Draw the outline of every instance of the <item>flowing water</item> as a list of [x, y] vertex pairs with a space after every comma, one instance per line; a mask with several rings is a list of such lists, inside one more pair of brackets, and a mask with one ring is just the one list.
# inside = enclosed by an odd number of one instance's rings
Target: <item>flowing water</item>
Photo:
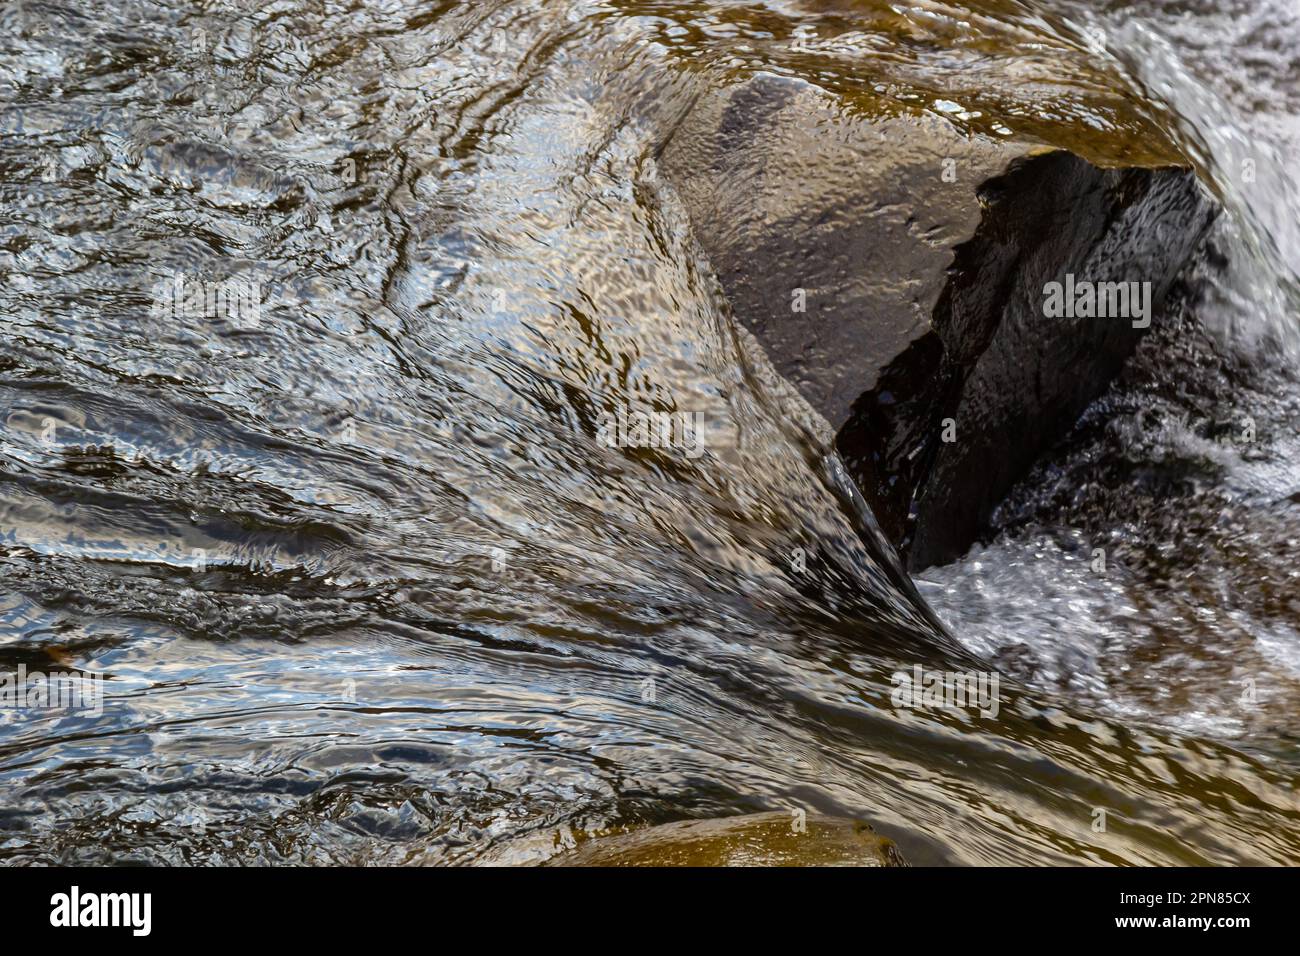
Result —
[[[0, 316], [0, 666], [103, 672], [103, 713], [0, 710], [0, 858], [7, 862], [540, 862], [592, 835], [674, 820], [793, 808], [866, 820], [915, 864], [1296, 862], [1300, 857], [1297, 571], [1295, 327], [1297, 12], [1284, 4], [1113, 4], [1099, 13], [1062, 3], [649, 2], [560, 0], [70, 4], [26, 2], [0, 7]], [[825, 426], [777, 376], [729, 311], [654, 155], [699, 88], [759, 69], [805, 76], [844, 97], [847, 109], [932, 110], [977, 131], [1143, 153], [1139, 120], [1157, 122], [1228, 209], [1153, 346], [1004, 508], [1002, 535], [961, 562], [907, 581], [829, 449]], [[1001, 671], [1000, 712], [895, 709], [891, 674], [917, 666]], [[608, 447], [597, 438], [601, 416], [622, 406], [699, 414], [699, 454]], [[175, 282], [238, 299], [244, 308], [188, 308]], [[1237, 446], [1223, 433], [1254, 417], [1259, 438]], [[1105, 539], [1110, 572], [1090, 572], [1091, 546]]]

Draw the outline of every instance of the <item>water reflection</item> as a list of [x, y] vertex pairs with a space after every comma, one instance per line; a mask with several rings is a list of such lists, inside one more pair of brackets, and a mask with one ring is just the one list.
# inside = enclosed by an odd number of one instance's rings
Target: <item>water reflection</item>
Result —
[[[7, 325], [0, 377], [0, 661], [104, 671], [110, 692], [103, 716], [0, 712], [0, 854], [7, 862], [522, 862], [544, 859], [583, 834], [621, 826], [791, 807], [866, 819], [913, 863], [1285, 861], [1299, 846], [1294, 763], [1070, 711], [1070, 695], [1007, 683], [999, 717], [893, 709], [891, 673], [914, 666], [983, 666], [943, 630], [880, 546], [832, 457], [823, 428], [732, 319], [653, 160], [657, 144], [699, 85], [754, 66], [807, 71], [864, 108], [957, 103], [968, 121], [1043, 136], [1084, 125], [1122, 140], [1127, 113], [1087, 70], [1048, 79], [1030, 35], [1077, 51], [1080, 36], [1018, 6], [886, 8], [882, 5], [500, 3], [193, 6], [117, 0], [104, 9], [7, 7], [0, 60], [5, 185], [0, 302]], [[597, 439], [601, 417], [621, 408], [702, 415], [706, 453], [608, 446]], [[227, 310], [159, 308], [154, 287], [180, 275], [199, 283], [251, 282], [261, 295], [255, 323]], [[817, 35], [834, 50], [791, 53], [775, 41]], [[842, 85], [875, 72], [888, 77], [883, 94]], [[1096, 807], [1109, 810], [1108, 832], [1093, 831]], [[1003, 75], [952, 71], [958, 61]]]

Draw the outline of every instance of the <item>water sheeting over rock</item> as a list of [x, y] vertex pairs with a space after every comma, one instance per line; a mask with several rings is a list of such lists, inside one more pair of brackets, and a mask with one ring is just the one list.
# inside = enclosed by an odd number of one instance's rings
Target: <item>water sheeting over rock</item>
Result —
[[[1213, 211], [1189, 169], [1179, 166], [1102, 165], [1027, 137], [999, 138], [968, 132], [932, 114], [867, 116], [806, 81], [762, 73], [702, 97], [668, 141], [660, 162], [685, 200], [696, 236], [714, 267], [736, 315], [764, 344], [776, 365], [837, 431], [836, 444], [886, 532], [916, 568], [953, 559], [967, 548], [1016, 479], [1113, 379], [1147, 327], [1154, 309], [1211, 220]], [[1057, 280], [1072, 293], [1074, 278], [1112, 294], [1106, 303], [1058, 316], [1046, 314], [1044, 289]]]

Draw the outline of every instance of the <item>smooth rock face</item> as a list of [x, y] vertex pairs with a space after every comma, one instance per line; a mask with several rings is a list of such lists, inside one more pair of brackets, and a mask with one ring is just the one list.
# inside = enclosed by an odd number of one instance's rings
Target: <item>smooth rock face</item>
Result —
[[803, 832], [795, 829], [790, 813], [774, 812], [717, 819], [682, 821], [615, 836], [592, 839], [575, 850], [550, 860], [548, 865], [577, 866], [907, 866], [893, 842], [877, 835], [868, 824], [849, 819], [808, 815]]
[[1009, 488], [1043, 449], [1069, 426], [1116, 374], [1142, 334], [1127, 317], [1050, 319], [1043, 313], [1045, 283], [1071, 275], [1094, 282], [1151, 281], [1153, 309], [1213, 217], [1191, 171], [1179, 167], [1103, 169], [1070, 153], [1033, 143], [966, 134], [936, 115], [861, 115], [805, 81], [763, 74], [699, 99], [663, 148], [658, 164], [684, 201], [697, 239], [708, 255], [737, 317], [758, 336], [777, 367], [835, 428], [837, 446], [883, 528], [914, 569], [954, 559], [969, 547]]
[[[736, 313], [764, 344], [776, 366], [838, 430], [849, 418], [855, 401], [876, 386], [885, 367], [927, 332], [952, 259], [952, 247], [972, 236], [981, 218], [972, 187], [1003, 171], [1009, 159], [1028, 151], [983, 139], [968, 140], [940, 118], [895, 117], [871, 121], [855, 118], [828, 95], [802, 81], [761, 74], [754, 79], [699, 100], [660, 156], [660, 165], [686, 204], [694, 229]], [[960, 157], [956, 171], [966, 185], [943, 182], [944, 159]], [[804, 290], [806, 312], [795, 311], [798, 289]]]

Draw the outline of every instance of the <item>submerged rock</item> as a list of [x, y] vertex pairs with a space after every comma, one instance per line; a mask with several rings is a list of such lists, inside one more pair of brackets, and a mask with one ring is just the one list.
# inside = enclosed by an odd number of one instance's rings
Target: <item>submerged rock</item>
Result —
[[1197, 183], [1155, 130], [1142, 150], [1118, 141], [1111, 163], [1090, 135], [1079, 154], [1028, 139], [970, 133], [934, 114], [868, 113], [801, 80], [761, 74], [699, 98], [662, 149], [658, 164], [683, 200], [693, 228], [738, 318], [757, 335], [778, 368], [836, 430], [836, 445], [883, 528], [914, 570], [959, 557], [973, 542], [1013, 483], [1111, 381], [1135, 347], [1169, 285], [1214, 216]]
[[876, 834], [868, 824], [846, 818], [807, 816], [804, 829], [797, 829], [790, 813], [772, 812], [716, 819], [681, 821], [619, 835], [592, 839], [576, 849], [548, 862], [553, 866], [907, 866], [893, 842]]

